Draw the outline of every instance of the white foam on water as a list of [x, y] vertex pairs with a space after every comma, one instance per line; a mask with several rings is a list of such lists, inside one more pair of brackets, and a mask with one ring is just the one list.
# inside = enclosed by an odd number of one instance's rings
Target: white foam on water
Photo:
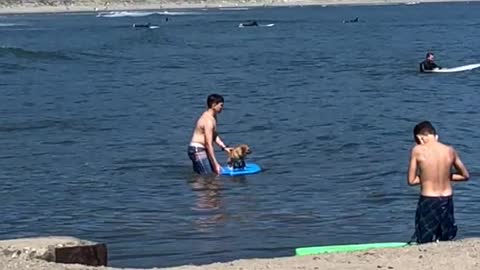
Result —
[[7, 23], [0, 23], [0, 27], [7, 27], [18, 26], [21, 24]]
[[124, 11], [121, 11], [117, 12], [101, 12], [97, 14], [97, 17], [113, 18], [124, 17], [140, 17], [149, 16], [155, 14], [155, 12], [136, 12]]
[[231, 8], [219, 8], [219, 10], [226, 11], [232, 11], [245, 10], [249, 10], [249, 8], [243, 7], [233, 7]]
[[157, 14], [164, 15], [199, 15], [203, 13], [199, 12], [174, 12], [165, 11], [161, 12], [157, 12]]
[[197, 15], [202, 13], [196, 12], [173, 12], [165, 11], [151, 12], [129, 11], [113, 11], [111, 12], [101, 12], [96, 15], [96, 17], [112, 18], [129, 17], [142, 17], [154, 15], [168, 15], [172, 16], [183, 15]]

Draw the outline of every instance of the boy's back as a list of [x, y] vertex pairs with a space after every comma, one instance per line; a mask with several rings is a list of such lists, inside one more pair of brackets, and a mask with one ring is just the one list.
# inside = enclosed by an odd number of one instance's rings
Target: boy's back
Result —
[[427, 144], [416, 145], [412, 151], [418, 167], [419, 169], [419, 176], [421, 188], [421, 195], [428, 196], [447, 196], [452, 195], [452, 190], [450, 182], [451, 180], [451, 169], [454, 164], [455, 158], [454, 148], [435, 141], [433, 141]]
[[[438, 137], [435, 130], [429, 121], [425, 121], [416, 125], [414, 129], [414, 137], [417, 144], [412, 148], [408, 173], [408, 185], [421, 185], [421, 195], [418, 202], [415, 219], [415, 234], [417, 243], [424, 243], [439, 240], [443, 241], [447, 240], [451, 240], [456, 236], [457, 230], [454, 217], [453, 194], [450, 181], [463, 181], [468, 180], [469, 174], [456, 151], [451, 147], [438, 142]], [[452, 165], [458, 173], [451, 174]]]

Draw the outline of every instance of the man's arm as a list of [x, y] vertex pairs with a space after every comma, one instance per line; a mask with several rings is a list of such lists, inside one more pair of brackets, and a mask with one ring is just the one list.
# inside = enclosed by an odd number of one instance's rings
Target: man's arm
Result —
[[215, 173], [219, 174], [220, 173], [219, 169], [219, 165], [215, 157], [213, 143], [214, 125], [213, 121], [209, 120], [205, 123], [204, 129], [205, 137], [205, 144], [207, 152], [208, 157], [211, 163], [214, 167]]
[[420, 179], [418, 175], [417, 174], [417, 162], [415, 150], [417, 148], [413, 147], [411, 151], [410, 160], [408, 171], [408, 185], [412, 186], [415, 185], [420, 184]]
[[221, 139], [219, 135], [218, 137], [218, 133], [215, 141], [218, 146], [224, 151], [228, 151], [229, 149], [227, 145], [225, 144], [224, 143]]
[[452, 149], [454, 156], [454, 169], [455, 167], [457, 173], [452, 174], [452, 181], [467, 181], [469, 178], [469, 173], [467, 169], [461, 160], [457, 152], [452, 148]]

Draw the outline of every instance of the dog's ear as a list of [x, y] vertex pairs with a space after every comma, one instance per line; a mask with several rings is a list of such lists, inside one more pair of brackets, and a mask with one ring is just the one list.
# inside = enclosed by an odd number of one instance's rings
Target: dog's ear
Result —
[[243, 152], [244, 154], [248, 154], [251, 153], [250, 147], [249, 146], [245, 144], [244, 146], [243, 144]]

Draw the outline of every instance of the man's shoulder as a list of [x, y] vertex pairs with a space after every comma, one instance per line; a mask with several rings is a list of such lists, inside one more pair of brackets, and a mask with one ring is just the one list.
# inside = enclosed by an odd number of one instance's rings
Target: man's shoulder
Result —
[[443, 152], [450, 155], [454, 155], [456, 151], [454, 147], [451, 145], [439, 142], [437, 142]]
[[198, 122], [200, 124], [206, 124], [206, 123], [210, 124], [214, 124], [216, 123], [215, 118], [210, 115], [206, 112], [203, 112], [201, 116], [199, 117]]
[[452, 153], [455, 153], [456, 151], [455, 147], [451, 145], [445, 144], [442, 145], [448, 150], [446, 151], [448, 151]]
[[451, 145], [441, 142], [437, 142], [438, 144], [447, 149], [452, 149], [455, 148]]
[[411, 153], [414, 155], [417, 154], [425, 148], [422, 145], [418, 144], [414, 145], [411, 149]]

